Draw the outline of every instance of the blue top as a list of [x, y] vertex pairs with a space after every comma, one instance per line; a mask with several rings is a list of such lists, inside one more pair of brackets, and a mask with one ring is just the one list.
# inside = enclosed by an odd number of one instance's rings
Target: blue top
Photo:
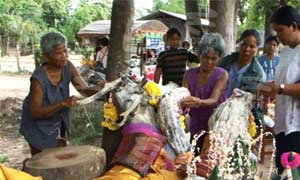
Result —
[[228, 79], [228, 85], [226, 93], [227, 97], [230, 97], [233, 91], [233, 89], [238, 88], [241, 86], [241, 82], [244, 74], [247, 70], [249, 68], [250, 64], [248, 64], [243, 67], [239, 70], [238, 70], [236, 62], [233, 66], [231, 66], [230, 70], [228, 74], [229, 74]]
[[275, 70], [277, 66], [279, 63], [279, 56], [275, 56], [274, 59], [270, 60], [266, 58], [268, 57], [265, 55], [260, 55], [262, 56], [258, 57], [258, 60], [261, 65], [263, 69], [266, 74], [266, 80], [269, 81], [273, 81], [274, 79]]
[[43, 95], [42, 104], [43, 107], [60, 102], [64, 99], [69, 97], [69, 85], [71, 80], [70, 65], [69, 63], [63, 67], [62, 72], [62, 78], [60, 83], [56, 86], [51, 83], [44, 69], [44, 64], [35, 70], [30, 79], [31, 83], [30, 87], [30, 91], [28, 95], [25, 99], [23, 103], [21, 123], [20, 132], [24, 137], [29, 144], [37, 149], [42, 150], [46, 148], [56, 147], [57, 143], [57, 138], [59, 138], [61, 134], [61, 129], [64, 128], [68, 131], [69, 125], [69, 108], [64, 108], [54, 114], [52, 117], [39, 119], [34, 119], [32, 116], [31, 110], [30, 108], [32, 96], [32, 79], [38, 80], [42, 88]]
[[[255, 93], [259, 85], [265, 82], [266, 76], [261, 66], [258, 61], [254, 58], [252, 60], [248, 67], [245, 68], [245, 67], [240, 70], [237, 74], [235, 73], [230, 74], [230, 72], [232, 68], [232, 66], [237, 66], [235, 65], [239, 57], [239, 54], [240, 53], [236, 52], [223, 58], [220, 62], [218, 66], [223, 68], [227, 71], [229, 75], [229, 82], [228, 86], [232, 86], [231, 82], [232, 83], [236, 83], [231, 81], [234, 79], [230, 76], [235, 75], [233, 74], [238, 75], [237, 80], [239, 80], [235, 86], [236, 87], [244, 91]], [[230, 90], [227, 90], [227, 94], [231, 94]], [[241, 72], [241, 70], [245, 70], [245, 72]], [[233, 87], [229, 87], [227, 88], [231, 88]]]

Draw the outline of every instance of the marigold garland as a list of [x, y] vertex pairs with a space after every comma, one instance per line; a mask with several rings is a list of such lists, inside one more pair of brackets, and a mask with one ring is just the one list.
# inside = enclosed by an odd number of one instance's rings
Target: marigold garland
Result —
[[84, 58], [83, 58], [81, 62], [82, 65], [87, 65], [92, 68], [93, 67], [96, 65], [96, 61]]
[[112, 131], [114, 131], [118, 129], [119, 127], [117, 123], [116, 123], [118, 119], [118, 115], [116, 106], [111, 102], [107, 102], [105, 103], [104, 104], [103, 112], [104, 114], [104, 121], [101, 122], [101, 124], [102, 126], [107, 128]]
[[248, 131], [250, 135], [253, 139], [254, 136], [255, 138], [256, 132], [257, 134], [256, 125], [254, 121], [255, 119], [253, 115], [251, 114], [249, 118], [249, 122]]
[[149, 99], [148, 103], [153, 106], [157, 106], [157, 105], [159, 101], [159, 99], [162, 94], [161, 90], [158, 84], [152, 81], [147, 82], [144, 86], [144, 88], [147, 93], [151, 98], [152, 99]]

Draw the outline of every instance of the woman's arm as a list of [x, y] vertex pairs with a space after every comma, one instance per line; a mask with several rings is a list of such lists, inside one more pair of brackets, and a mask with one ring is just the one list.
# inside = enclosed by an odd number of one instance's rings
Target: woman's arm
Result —
[[[91, 87], [89, 87], [83, 79], [81, 75], [80, 75], [78, 71], [75, 67], [71, 62], [68, 63], [70, 63], [71, 81], [76, 90], [82, 95], [84, 96], [88, 96], [92, 95], [96, 93], [100, 90], [99, 88]], [[103, 86], [104, 84], [104, 80], [101, 85], [100, 83], [99, 86]]]
[[48, 118], [52, 116], [57, 112], [63, 108], [66, 107], [72, 107], [76, 105], [76, 101], [77, 101], [76, 97], [73, 96], [65, 99], [62, 101], [55, 104], [50, 105], [45, 107], [42, 107], [43, 91], [41, 85], [38, 80], [34, 79], [32, 79], [32, 96], [30, 108], [31, 108], [32, 117], [35, 118], [39, 119], [42, 118]]
[[[275, 83], [276, 82], [268, 82], [259, 87], [258, 91], [265, 96], [269, 97], [270, 96], [274, 96], [280, 92], [280, 85]], [[282, 89], [282, 95], [285, 95], [290, 96], [294, 98], [300, 98], [300, 84], [298, 83], [294, 83], [296, 84], [284, 84], [284, 89]]]
[[189, 107], [199, 107], [203, 106], [210, 107], [215, 107], [223, 91], [225, 91], [228, 79], [228, 73], [226, 72], [224, 72], [219, 80], [217, 81], [215, 86], [209, 99], [201, 99], [197, 97], [191, 96], [188, 97], [182, 102], [184, 106]]
[[218, 101], [221, 95], [225, 90], [227, 85], [228, 77], [228, 73], [226, 72], [224, 72], [221, 77], [216, 83], [212, 93], [209, 99], [207, 99], [201, 100], [201, 102], [200, 106], [216, 106], [216, 104]]

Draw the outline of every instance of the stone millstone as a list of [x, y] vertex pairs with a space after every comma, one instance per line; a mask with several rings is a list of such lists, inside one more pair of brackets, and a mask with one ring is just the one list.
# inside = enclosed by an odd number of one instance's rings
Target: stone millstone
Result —
[[106, 159], [104, 150], [98, 147], [92, 146], [72, 146], [53, 148], [47, 149], [37, 154], [31, 158], [26, 161], [24, 171], [34, 176], [42, 176], [44, 180], [89, 180], [93, 178], [98, 177], [104, 173], [105, 169]]

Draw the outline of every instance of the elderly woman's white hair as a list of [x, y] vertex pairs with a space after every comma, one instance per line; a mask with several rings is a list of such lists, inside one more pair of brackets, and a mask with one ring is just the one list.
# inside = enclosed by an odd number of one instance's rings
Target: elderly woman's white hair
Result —
[[215, 51], [219, 53], [219, 57], [222, 57], [224, 52], [225, 46], [225, 42], [222, 36], [218, 33], [208, 33], [204, 34], [200, 41], [199, 46], [199, 55], [204, 54], [210, 51]]
[[63, 44], [67, 45], [67, 41], [64, 35], [60, 33], [56, 32], [51, 32], [47, 33], [41, 37], [40, 45], [42, 50], [43, 54], [51, 54], [55, 46]]

